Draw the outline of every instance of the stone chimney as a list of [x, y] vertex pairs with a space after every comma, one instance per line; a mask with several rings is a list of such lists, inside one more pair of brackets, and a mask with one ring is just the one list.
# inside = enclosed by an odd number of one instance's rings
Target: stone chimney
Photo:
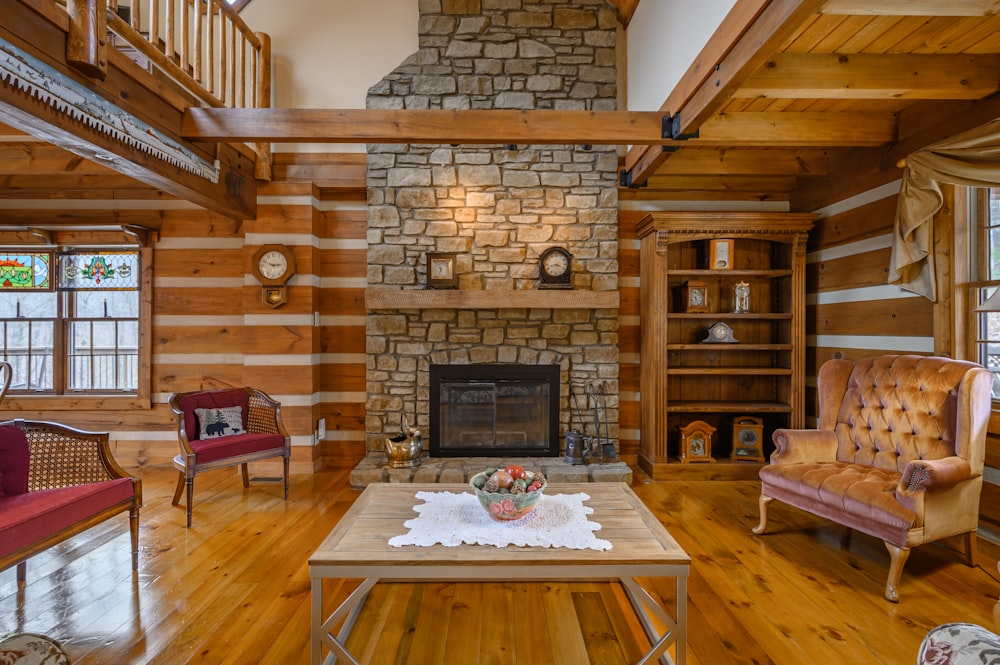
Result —
[[[607, 391], [607, 434], [618, 443], [618, 309], [519, 306], [518, 293], [538, 289], [539, 255], [550, 247], [563, 247], [572, 254], [573, 291], [618, 291], [617, 154], [614, 146], [559, 145], [380, 145], [368, 147], [368, 284], [371, 289], [393, 289], [407, 292], [427, 289], [427, 252], [454, 253], [460, 291], [486, 291], [497, 294], [496, 306], [478, 308], [407, 307], [370, 310], [367, 317], [367, 448], [370, 456], [382, 454], [384, 434], [398, 429], [401, 415], [426, 431], [428, 424], [428, 368], [430, 364], [510, 363], [559, 365], [561, 373], [561, 430], [583, 427], [568, 396], [571, 383], [584, 410], [583, 389], [599, 384]], [[420, 0], [419, 50], [369, 90], [367, 107], [386, 109], [512, 109], [615, 110], [616, 106], [616, 15], [604, 0]]]

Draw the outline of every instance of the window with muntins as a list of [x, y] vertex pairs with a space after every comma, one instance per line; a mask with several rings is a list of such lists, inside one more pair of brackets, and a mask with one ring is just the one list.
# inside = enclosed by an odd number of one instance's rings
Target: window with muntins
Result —
[[0, 250], [0, 356], [14, 367], [10, 394], [50, 394], [55, 395], [108, 394], [135, 395], [139, 389], [140, 289], [140, 253], [135, 249], [107, 249], [41, 250], [21, 248]]
[[[973, 218], [979, 222], [972, 227], [977, 230], [973, 249], [975, 270], [971, 303], [977, 308], [981, 306], [1000, 288], [1000, 189], [990, 188], [975, 191], [971, 203], [974, 211]], [[974, 311], [975, 349], [977, 355], [976, 360], [993, 373], [993, 400], [1000, 400], [1000, 311]]]

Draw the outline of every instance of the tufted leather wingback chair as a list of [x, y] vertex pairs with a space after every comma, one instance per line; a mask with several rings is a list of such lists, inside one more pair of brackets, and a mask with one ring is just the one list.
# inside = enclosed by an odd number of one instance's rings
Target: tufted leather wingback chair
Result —
[[991, 406], [991, 373], [975, 363], [914, 355], [886, 355], [858, 361], [828, 360], [818, 374], [819, 424], [816, 430], [779, 429], [772, 434], [776, 449], [761, 472], [760, 523], [752, 532], [760, 535], [766, 531], [768, 504], [776, 499], [883, 540], [891, 557], [884, 597], [896, 603], [902, 568], [913, 546], [964, 533], [967, 561], [972, 566], [985, 452], [985, 437]]

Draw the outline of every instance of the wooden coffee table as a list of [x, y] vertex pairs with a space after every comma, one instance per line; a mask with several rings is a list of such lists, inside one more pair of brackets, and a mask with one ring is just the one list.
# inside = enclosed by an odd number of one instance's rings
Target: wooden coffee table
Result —
[[[653, 647], [639, 662], [686, 663], [687, 585], [691, 559], [625, 483], [549, 483], [545, 494], [587, 494], [591, 498], [584, 503], [595, 511], [588, 517], [603, 527], [594, 535], [613, 544], [610, 551], [536, 547], [498, 547], [473, 545], [420, 547], [416, 546], [390, 547], [389, 538], [407, 533], [404, 522], [418, 516], [413, 507], [422, 502], [414, 497], [418, 491], [472, 493], [466, 484], [375, 484], [368, 486], [309, 560], [312, 591], [311, 662], [315, 665], [337, 659], [359, 665], [344, 644], [370, 589], [380, 581], [481, 581], [496, 580], [539, 581], [620, 580]], [[330, 578], [364, 579], [358, 588], [328, 617], [323, 617], [323, 580]], [[673, 616], [635, 578], [675, 577], [676, 598]], [[675, 645], [675, 662], [667, 650]], [[344, 621], [337, 637], [331, 633]], [[661, 635], [654, 620], [665, 629]], [[330, 652], [324, 661], [323, 646]]]

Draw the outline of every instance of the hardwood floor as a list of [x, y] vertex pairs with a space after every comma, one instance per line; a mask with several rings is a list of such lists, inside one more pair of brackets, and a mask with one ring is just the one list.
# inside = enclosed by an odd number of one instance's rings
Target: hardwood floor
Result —
[[[29, 560], [27, 587], [19, 595], [13, 568], [0, 573], [0, 634], [35, 631], [61, 640], [75, 665], [122, 663], [265, 663], [279, 665], [308, 663], [310, 592], [307, 559], [359, 494], [348, 488], [346, 470], [293, 476], [289, 502], [282, 501], [280, 482], [255, 482], [244, 491], [234, 471], [224, 470], [197, 476], [193, 528], [184, 529], [184, 508], [169, 506], [176, 475], [170, 467], [142, 469], [146, 504], [142, 513], [140, 571], [134, 578], [130, 571], [127, 519], [113, 520]], [[771, 508], [770, 535], [754, 536], [759, 485], [756, 481], [648, 481], [638, 473], [633, 488], [693, 558], [689, 590], [689, 661], [692, 665], [836, 663], [910, 665], [925, 631], [944, 622], [970, 622], [992, 627], [992, 611], [1000, 586], [984, 569], [966, 567], [957, 554], [939, 544], [914, 549], [904, 570], [898, 605], [882, 598], [889, 557], [882, 543], [780, 504]], [[635, 662], [647, 646], [620, 588], [610, 584], [388, 584], [376, 586], [351, 638], [350, 647], [365, 663], [562, 664]], [[328, 586], [331, 605], [347, 595], [357, 582], [346, 580]], [[1000, 548], [979, 539], [986, 564], [993, 570]], [[655, 592], [670, 597], [673, 583], [652, 581]]]

